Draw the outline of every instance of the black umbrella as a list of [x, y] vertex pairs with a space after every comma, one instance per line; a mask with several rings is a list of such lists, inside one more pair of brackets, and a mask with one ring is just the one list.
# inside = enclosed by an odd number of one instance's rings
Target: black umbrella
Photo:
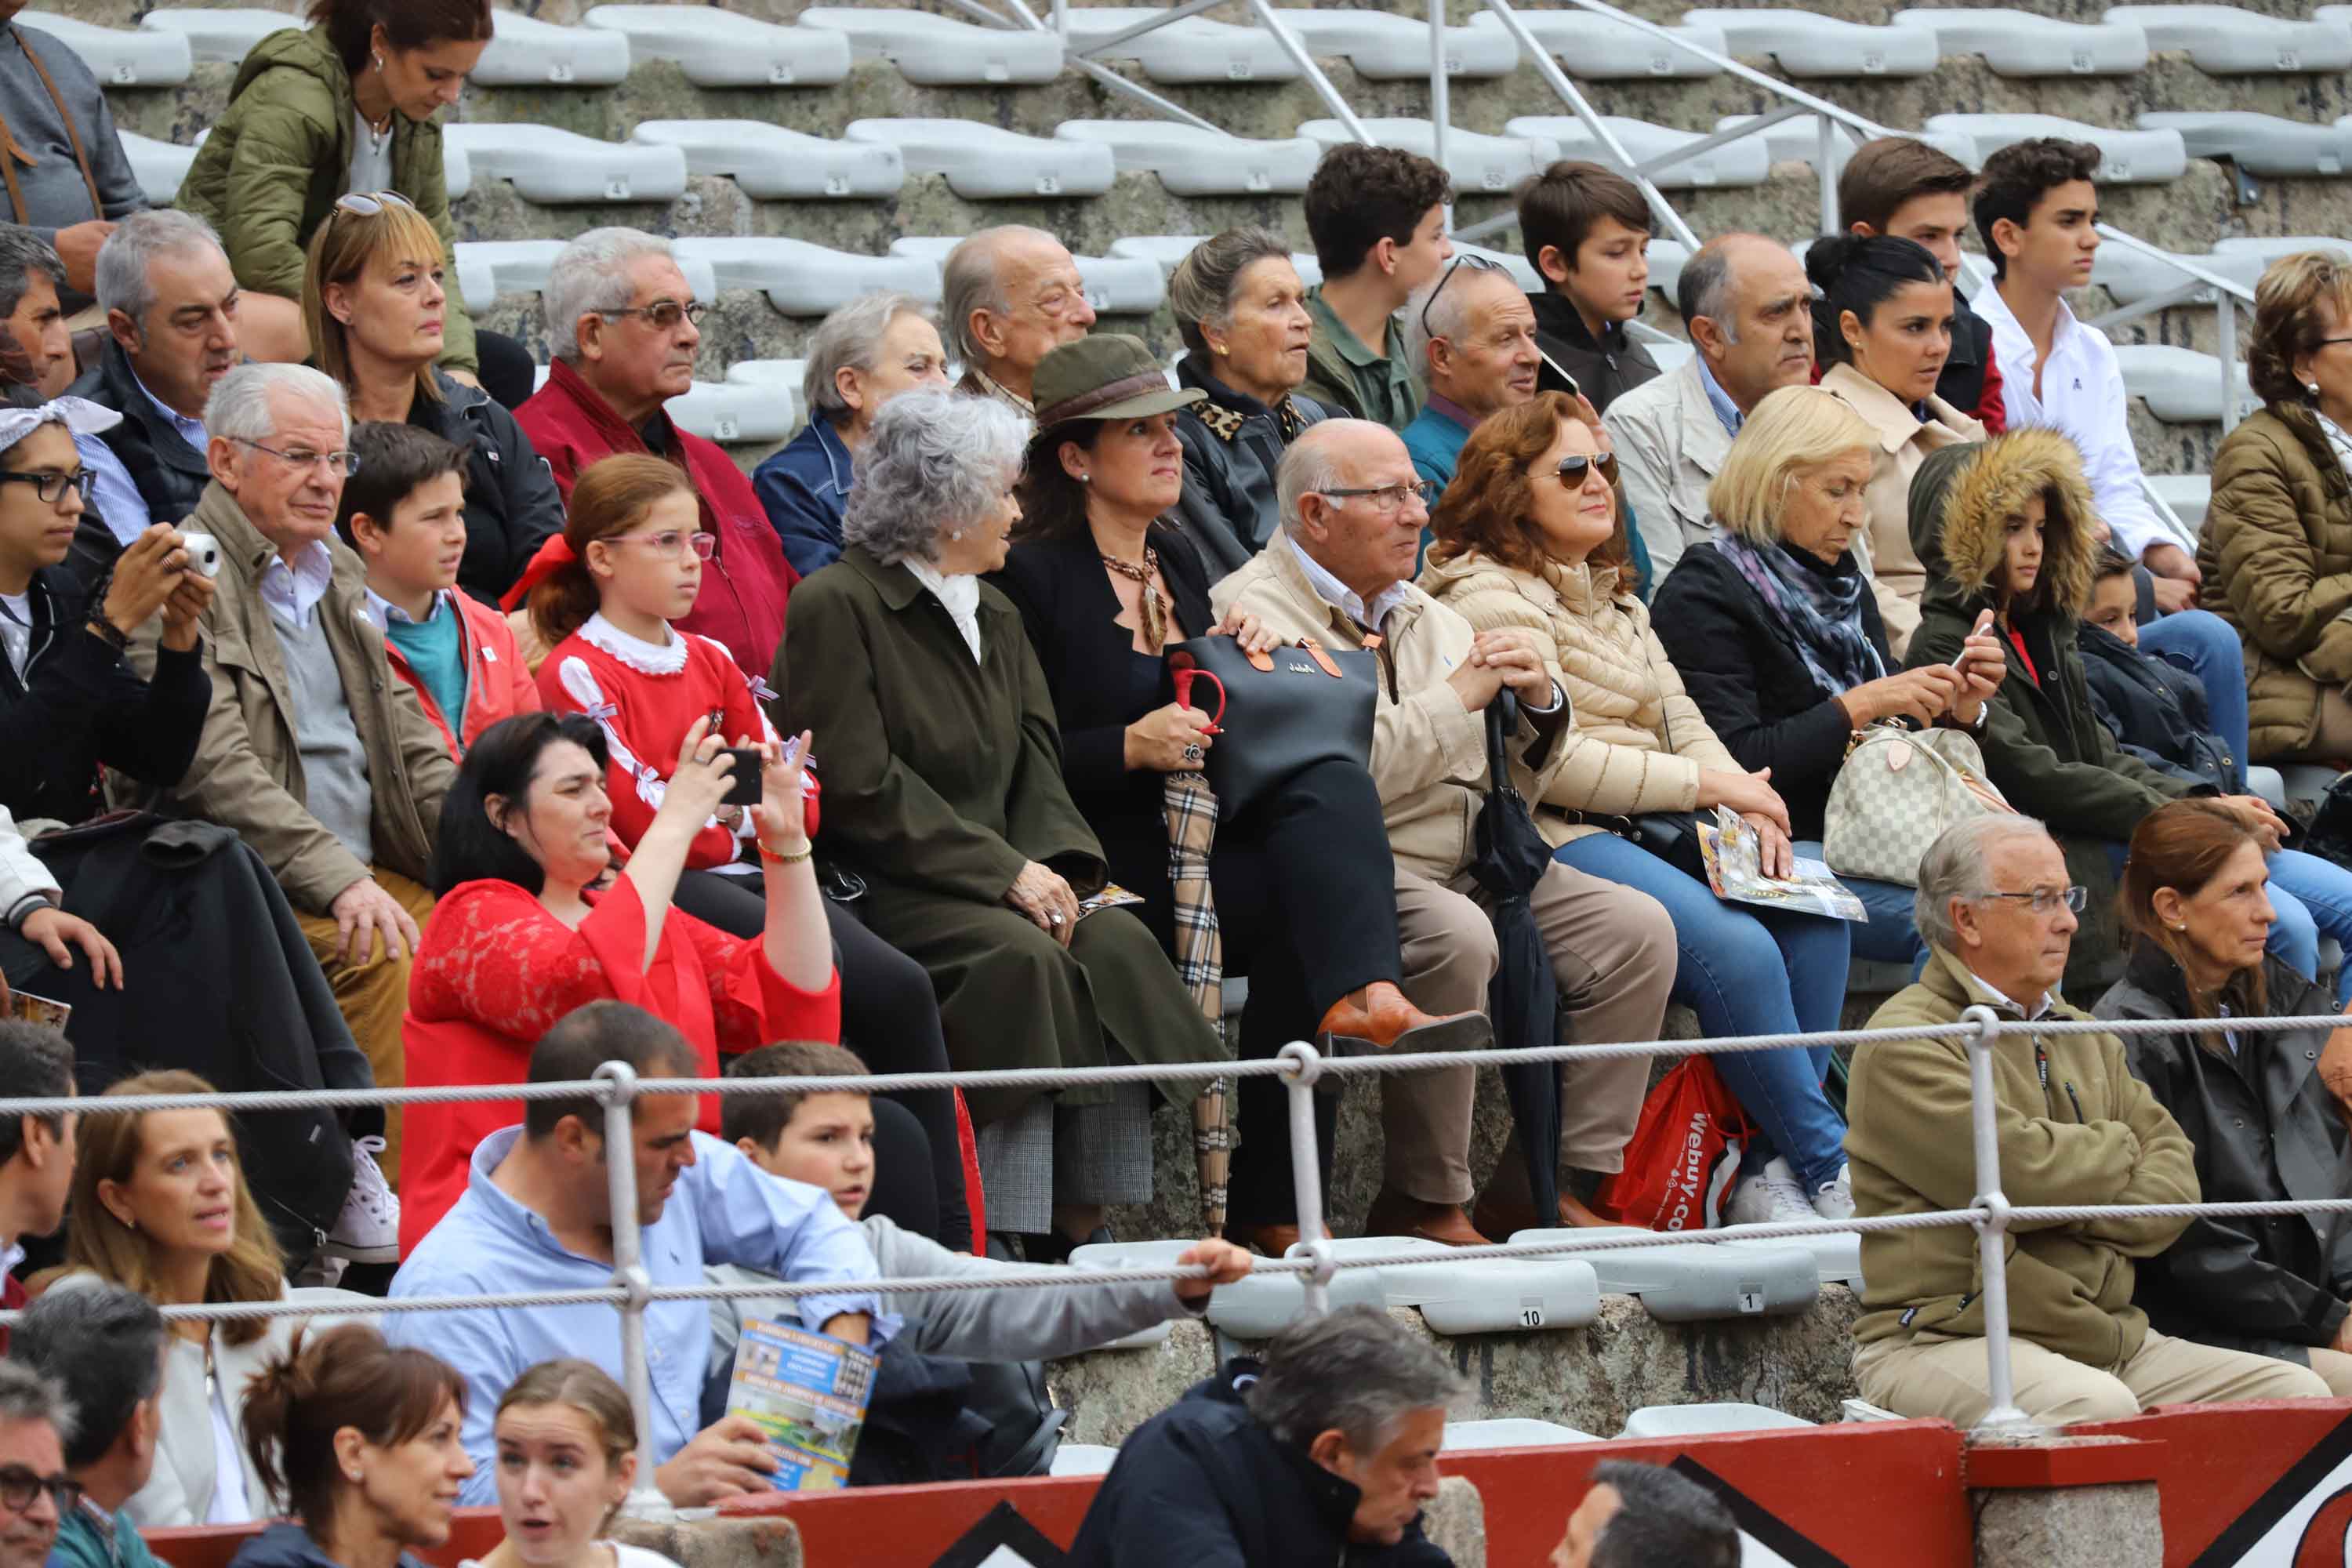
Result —
[[[1489, 988], [1488, 1011], [1498, 1049], [1558, 1044], [1558, 998], [1554, 972], [1531, 909], [1531, 892], [1552, 862], [1552, 855], [1510, 778], [1503, 738], [1516, 724], [1517, 703], [1506, 690], [1485, 710], [1490, 788], [1476, 825], [1476, 852], [1469, 872], [1489, 896], [1489, 910], [1501, 959]], [[1524, 1156], [1538, 1223], [1555, 1224], [1560, 1118], [1559, 1064], [1545, 1060], [1500, 1068]]]

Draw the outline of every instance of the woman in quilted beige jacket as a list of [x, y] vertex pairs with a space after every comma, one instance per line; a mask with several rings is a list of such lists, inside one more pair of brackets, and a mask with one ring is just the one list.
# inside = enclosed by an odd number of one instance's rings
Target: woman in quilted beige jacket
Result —
[[[1703, 1034], [1720, 1037], [1837, 1028], [1850, 958], [1846, 923], [1830, 918], [1722, 902], [1706, 885], [1621, 836], [1635, 815], [1732, 806], [1763, 833], [1769, 860], [1784, 866], [1790, 858], [1787, 810], [1764, 773], [1741, 771], [1685, 694], [1630, 582], [1623, 510], [1614, 491], [1614, 464], [1565, 395], [1544, 393], [1529, 404], [1488, 416], [1472, 435], [1432, 522], [1435, 537], [1420, 585], [1479, 628], [1525, 626], [1551, 643], [1551, 670], [1573, 709], [1566, 758], [1537, 803], [1537, 819], [1563, 863], [1655, 896], [1674, 917], [1679, 954], [1674, 995], [1697, 1011]], [[1848, 1216], [1853, 1211], [1842, 1146], [1845, 1128], [1822, 1091], [1828, 1053], [1797, 1049], [1719, 1055], [1714, 1064], [1759, 1130], [1748, 1142], [1728, 1215], [1738, 1223]]]

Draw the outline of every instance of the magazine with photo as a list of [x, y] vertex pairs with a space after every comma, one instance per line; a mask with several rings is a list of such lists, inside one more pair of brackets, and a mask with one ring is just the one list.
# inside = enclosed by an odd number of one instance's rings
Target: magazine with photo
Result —
[[814, 1331], [757, 1320], [743, 1324], [728, 1394], [728, 1413], [747, 1415], [762, 1428], [779, 1464], [771, 1479], [775, 1489], [786, 1491], [845, 1489], [873, 1387], [877, 1359], [875, 1352]]
[[1869, 919], [1860, 899], [1842, 883], [1822, 860], [1794, 856], [1790, 878], [1769, 878], [1760, 873], [1760, 837], [1755, 826], [1725, 806], [1717, 806], [1712, 824], [1702, 817], [1697, 826], [1703, 859], [1712, 889], [1719, 898], [1762, 907], [1806, 911], [1864, 923]]

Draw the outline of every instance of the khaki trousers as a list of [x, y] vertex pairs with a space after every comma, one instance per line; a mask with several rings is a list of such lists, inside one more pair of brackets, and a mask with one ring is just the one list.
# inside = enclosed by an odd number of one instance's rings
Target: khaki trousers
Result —
[[[2011, 1357], [2017, 1405], [2032, 1419], [2048, 1426], [2122, 1419], [2160, 1404], [2331, 1397], [2331, 1382], [2315, 1370], [2269, 1357], [2163, 1336], [2150, 1330], [2137, 1353], [2119, 1366], [2104, 1370], [2073, 1361], [2021, 1339], [2013, 1339]], [[1860, 1348], [1853, 1363], [1863, 1399], [1906, 1417], [1941, 1417], [1964, 1429], [1975, 1426], [1990, 1407], [1985, 1340], [1938, 1338], [1897, 1345], [1885, 1341]], [[2352, 1371], [2352, 1358], [2315, 1351], [2315, 1362], [2323, 1355]]]
[[[1571, 1044], [1654, 1041], [1659, 1034], [1677, 962], [1674, 928], [1663, 906], [1644, 893], [1554, 863], [1534, 891], [1531, 907], [1554, 968]], [[1435, 1015], [1485, 1009], [1499, 954], [1491, 921], [1471, 895], [1476, 886], [1465, 873], [1444, 884], [1399, 865], [1394, 880], [1402, 963], [1402, 988], [1417, 1007]], [[1385, 1187], [1424, 1203], [1466, 1203], [1474, 1191], [1468, 1159], [1475, 1079], [1473, 1068], [1382, 1079]], [[1619, 1171], [1645, 1094], [1649, 1063], [1643, 1058], [1563, 1065], [1560, 1160], [1563, 1165], [1606, 1173]]]
[[[370, 959], [355, 965], [344, 962], [337, 923], [332, 917], [299, 913], [300, 927], [330, 984], [343, 1018], [371, 1066], [378, 1088], [401, 1088], [405, 1080], [402, 1026], [408, 995], [411, 957], [390, 958], [378, 942]], [[425, 889], [397, 874], [375, 867], [373, 879], [408, 911], [422, 934], [432, 912], [435, 900]], [[403, 1119], [398, 1107], [385, 1108], [385, 1150], [378, 1161], [387, 1182], [397, 1191]]]

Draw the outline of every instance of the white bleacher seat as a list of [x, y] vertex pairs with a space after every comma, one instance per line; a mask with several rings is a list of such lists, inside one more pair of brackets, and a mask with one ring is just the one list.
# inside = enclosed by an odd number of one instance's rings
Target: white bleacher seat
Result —
[[1677, 340], [1667, 342], [1648, 342], [1643, 345], [1663, 374], [1670, 375], [1681, 370], [1696, 353], [1696, 349], [1687, 342]]
[[2284, 257], [2311, 250], [2352, 251], [2352, 245], [2336, 236], [2302, 236], [2227, 238], [2215, 242], [2211, 258], [2215, 271], [2252, 288], [2273, 262]]
[[822, 317], [861, 294], [886, 289], [902, 290], [931, 305], [938, 302], [942, 289], [939, 266], [920, 258], [857, 255], [793, 238], [750, 237], [681, 237], [672, 243], [677, 255], [709, 265], [720, 289], [754, 289], [764, 292], [776, 310], [792, 317]]
[[1926, 75], [1936, 68], [1939, 51], [1935, 38], [1917, 30], [1858, 24], [1793, 9], [1695, 9], [1683, 13], [1683, 25], [1720, 29], [1732, 55], [1751, 58], [1770, 57], [1793, 79]]
[[2264, 16], [2236, 5], [2189, 4], [2186, 5], [2127, 5], [2107, 8], [2104, 19], [2134, 23], [2144, 30], [2154, 51], [2186, 51], [2198, 68], [2216, 75], [2336, 71], [2352, 68], [2352, 30], [2331, 21], [2296, 21]]
[[[1074, 257], [1088, 304], [1100, 314], [1150, 314], [1165, 300], [1165, 276], [1155, 263], [1139, 257]], [[941, 267], [962, 236], [904, 237], [892, 243], [889, 255], [926, 260]]]
[[[1773, 1245], [1793, 1246], [1811, 1252], [1821, 1285], [1842, 1284], [1859, 1288], [1861, 1280], [1860, 1234], [1853, 1232], [1841, 1232], [1779, 1238]], [[1898, 990], [1909, 983], [1908, 965], [1887, 967], [1899, 969], [1901, 979], [1888, 990]], [[1869, 989], [1858, 984], [1850, 969], [1848, 987], [1850, 992]], [[1744, 1227], [1739, 1226], [1726, 1226], [1726, 1234], [1736, 1235]]]
[[148, 202], [156, 206], [171, 206], [200, 147], [158, 141], [127, 131], [119, 131], [118, 135], [132, 173]]
[[2103, 158], [2093, 178], [2099, 184], [2161, 183], [2178, 179], [2188, 168], [2188, 151], [2179, 132], [2171, 130], [2123, 130], [2090, 125], [2056, 116], [2035, 114], [1951, 113], [1928, 116], [1924, 128], [1930, 132], [1968, 137], [1978, 153], [1969, 163], [1976, 167], [2000, 149], [2032, 138], [2053, 137], [2091, 142], [2100, 147]]
[[910, 174], [940, 174], [956, 195], [973, 200], [1102, 195], [1110, 189], [1116, 178], [1116, 160], [1108, 145], [1034, 137], [966, 120], [944, 118], [882, 118], [853, 121], [843, 129], [845, 140], [896, 147]]
[[2211, 479], [2210, 474], [2145, 475], [2148, 484], [2192, 532], [2200, 531], [2210, 500]]
[[1054, 1477], [1106, 1475], [1117, 1460], [1118, 1450], [1116, 1447], [1067, 1443], [1061, 1443], [1057, 1447], [1048, 1472]]
[[[1131, 236], [1114, 240], [1108, 249], [1111, 257], [1147, 259], [1159, 268], [1164, 279], [1187, 255], [1209, 236]], [[1292, 252], [1292, 260], [1304, 284], [1311, 288], [1321, 281], [1319, 264], [1313, 253]], [[1229, 988], [1234, 981], [1227, 980]]]
[[1936, 33], [1940, 53], [1946, 57], [1980, 55], [1997, 75], [2021, 78], [2135, 74], [2147, 65], [2150, 49], [2145, 31], [2127, 22], [2074, 23], [2011, 7], [1941, 6], [1899, 10], [1891, 19], [1896, 26], [1916, 27]]
[[2230, 157], [2246, 173], [2269, 176], [2336, 176], [2352, 163], [2352, 123], [2314, 124], [2245, 110], [2148, 111], [2137, 116], [2142, 128], [2176, 130], [2191, 157]]
[[1445, 1423], [1441, 1451], [1456, 1452], [1499, 1447], [1544, 1447], [1602, 1440], [1595, 1435], [1545, 1420], [1519, 1417], [1508, 1417]]
[[976, 85], [1039, 84], [1054, 80], [1063, 70], [1064, 52], [1060, 37], [1049, 31], [986, 27], [919, 11], [887, 6], [808, 6], [798, 16], [798, 26], [824, 28], [846, 35], [856, 55], [889, 60], [908, 80], [927, 85]]
[[1496, 249], [1455, 240], [1455, 252], [1475, 255], [1507, 272], [1522, 289], [1531, 292], [1541, 291], [1545, 287], [1544, 279], [1521, 252]]
[[193, 51], [186, 37], [165, 30], [105, 27], [41, 11], [26, 10], [16, 15], [14, 21], [54, 37], [76, 54], [101, 84], [109, 86], [173, 87], [188, 81], [193, 70]]
[[1620, 1439], [1682, 1437], [1725, 1433], [1812, 1427], [1816, 1424], [1764, 1405], [1740, 1403], [1701, 1403], [1685, 1405], [1643, 1406], [1632, 1412], [1619, 1436]]
[[[1559, 156], [1557, 144], [1546, 140], [1492, 136], [1449, 127], [1444, 164], [1457, 192], [1508, 192], [1528, 176], [1538, 174]], [[1427, 119], [1374, 118], [1360, 122], [1377, 144], [1412, 152], [1425, 157], [1434, 156], [1434, 128]], [[1342, 123], [1332, 118], [1305, 121], [1297, 127], [1298, 134], [1329, 146], [1354, 141]]]
[[459, 150], [467, 161], [470, 180], [507, 178], [526, 199], [541, 205], [672, 200], [685, 192], [688, 171], [684, 153], [675, 147], [604, 142], [541, 124], [453, 122], [444, 127], [444, 148]]
[[764, 445], [783, 441], [795, 432], [791, 399], [778, 399], [768, 389], [747, 384], [695, 380], [686, 394], [665, 404], [665, 411], [683, 430], [722, 444]]
[[[1769, 163], [1800, 163], [1811, 167], [1818, 163], [1820, 153], [1819, 121], [1811, 116], [1780, 121], [1750, 138], [1748, 143], [1761, 144]], [[1963, 135], [1920, 131], [1915, 138], [1972, 167], [1979, 162], [1974, 140]], [[1832, 130], [1839, 165], [1860, 145], [1860, 140], [1842, 125]], [[1719, 132], [1748, 124], [1759, 116], [1742, 114], [1718, 118], [1714, 128]]]
[[1648, 287], [1661, 293], [1671, 302], [1675, 298], [1680, 272], [1688, 260], [1690, 249], [1680, 241], [1658, 236], [1651, 240], [1646, 254], [1649, 269]]
[[641, 143], [676, 147], [684, 154], [689, 174], [730, 177], [747, 195], [761, 200], [888, 197], [898, 194], [905, 182], [905, 162], [897, 148], [875, 143], [828, 140], [761, 121], [737, 120], [669, 120], [643, 121], [634, 126], [632, 140]]
[[1586, 1326], [1598, 1319], [1601, 1289], [1592, 1268], [1571, 1258], [1458, 1261], [1443, 1244], [1408, 1237], [1363, 1237], [1337, 1239], [1331, 1243], [1336, 1257], [1380, 1257], [1409, 1252], [1428, 1257], [1427, 1264], [1384, 1265], [1378, 1270], [1388, 1305], [1418, 1310], [1433, 1331], [1449, 1334], [1535, 1331]]
[[591, 7], [583, 18], [587, 27], [623, 36], [635, 58], [673, 61], [692, 84], [711, 88], [832, 85], [845, 79], [854, 53], [847, 37], [838, 30], [783, 26], [708, 5], [608, 5]]
[[256, 43], [273, 32], [302, 26], [302, 18], [280, 8], [188, 6], [161, 7], [147, 13], [139, 23], [141, 29], [175, 34], [186, 39], [194, 63], [239, 64]]
[[[1540, 10], [1530, 7], [1518, 10], [1519, 18], [1535, 39], [1573, 77], [1588, 79], [1694, 79], [1723, 74], [1717, 65], [1617, 20], [1573, 9]], [[1683, 26], [1666, 29], [1675, 35], [1718, 54], [1729, 53], [1724, 35], [1713, 27]], [[1496, 16], [1481, 9], [1468, 23], [1469, 29], [1507, 35]]]
[[[1591, 1266], [1603, 1291], [1636, 1295], [1650, 1316], [1663, 1321], [1682, 1321], [1803, 1312], [1819, 1296], [1819, 1268], [1811, 1251], [1784, 1241], [1765, 1240], [1634, 1247], [1578, 1253], [1574, 1256]], [[1538, 1229], [1514, 1233], [1509, 1241], [1593, 1239], [1608, 1234], [1599, 1230]]]
[[[1298, 37], [1310, 56], [1347, 58], [1360, 75], [1369, 79], [1428, 79], [1431, 64], [1431, 39], [1426, 20], [1382, 11], [1353, 8], [1316, 9], [1277, 6], [1276, 14]], [[1444, 43], [1445, 70], [1448, 77], [1495, 78], [1508, 75], [1519, 63], [1517, 43], [1505, 32], [1448, 26]]]
[[[467, 301], [478, 308], [500, 296], [528, 296], [542, 291], [550, 269], [566, 242], [551, 239], [497, 241], [458, 241], [455, 247], [459, 284]], [[709, 264], [681, 256], [677, 262], [695, 299], [707, 301], [715, 298], [719, 286]]]
[[[1135, 60], [1150, 80], [1165, 84], [1208, 84], [1238, 81], [1287, 81], [1301, 76], [1300, 69], [1265, 28], [1240, 26], [1195, 16], [1168, 23], [1121, 45], [1086, 57], [1098, 60]], [[1164, 8], [1078, 5], [1066, 9], [1070, 48], [1075, 52], [1096, 40], [1107, 40], [1164, 12]]]
[[[1770, 157], [1763, 138], [1748, 136], [1664, 167], [1652, 176], [1663, 189], [1746, 186], [1761, 184], [1768, 176]], [[1521, 116], [1506, 121], [1505, 131], [1508, 136], [1554, 142], [1562, 157], [1612, 163], [1601, 142], [1579, 118], [1571, 115]], [[1637, 165], [1703, 139], [1705, 133], [1677, 130], [1612, 114], [1601, 119]]]
[[[2105, 288], [2119, 305], [2131, 305], [2192, 283], [2186, 274], [2127, 245], [2111, 242], [2102, 244], [2095, 257], [2091, 283]], [[2250, 285], [2264, 264], [2247, 258], [2231, 258], [2216, 255], [2166, 251], [2165, 255]]]
[[[2221, 362], [2215, 355], [2175, 345], [2118, 342], [2113, 346], [2127, 395], [2144, 400], [2158, 417], [2168, 423], [2219, 421], [2222, 416]], [[2231, 379], [2242, 413], [2254, 407], [2244, 364], [2233, 365]]]
[[494, 11], [494, 37], [469, 75], [469, 80], [481, 85], [522, 87], [543, 86], [607, 87], [619, 84], [627, 77], [633, 58], [627, 38], [591, 27], [559, 26], [505, 7]]
[[[1255, 1342], [1269, 1338], [1305, 1310], [1304, 1289], [1299, 1275], [1253, 1274], [1234, 1284], [1213, 1289], [1205, 1314], [1213, 1327], [1237, 1339]], [[1194, 1242], [1178, 1239], [1094, 1244], [1073, 1248], [1068, 1260], [1073, 1267], [1089, 1268], [1152, 1268], [1171, 1266]], [[1360, 1304], [1381, 1308], [1388, 1305], [1380, 1270], [1369, 1268], [1339, 1269], [1328, 1289], [1332, 1308]]]
[[797, 395], [803, 385], [807, 363], [805, 359], [748, 359], [735, 361], [729, 366], [724, 379], [731, 383], [753, 384], [789, 391]]
[[1322, 144], [1305, 137], [1273, 140], [1246, 139], [1164, 120], [1080, 120], [1062, 122], [1055, 131], [1056, 139], [1108, 145], [1119, 170], [1154, 173], [1170, 192], [1182, 195], [1297, 195], [1303, 193], [1323, 152]]
[[2305, 801], [2315, 805], [2323, 798], [2339, 775], [2335, 770], [2319, 764], [2301, 763], [2279, 764], [2284, 791], [2290, 801]]

